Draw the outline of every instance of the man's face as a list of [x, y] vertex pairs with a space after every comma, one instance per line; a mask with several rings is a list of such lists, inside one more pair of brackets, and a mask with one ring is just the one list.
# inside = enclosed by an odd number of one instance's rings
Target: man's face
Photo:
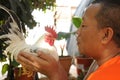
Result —
[[98, 30], [98, 25], [96, 20], [95, 17], [97, 13], [100, 9], [101, 5], [99, 4], [92, 4], [94, 5], [90, 5], [85, 12], [84, 16], [83, 17], [83, 21], [80, 28], [79, 28], [77, 32], [78, 36], [77, 38], [77, 42], [80, 53], [87, 54], [85, 55], [93, 57], [98, 50], [99, 46], [100, 46], [101, 36], [100, 32], [101, 32], [99, 28]]

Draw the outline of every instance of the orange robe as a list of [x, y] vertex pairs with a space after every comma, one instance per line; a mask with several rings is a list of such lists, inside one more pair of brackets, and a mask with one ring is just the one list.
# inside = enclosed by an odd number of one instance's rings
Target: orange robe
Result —
[[91, 73], [91, 74], [88, 78], [87, 80], [120, 80], [120, 56], [117, 56], [109, 60], [99, 67], [95, 72]]

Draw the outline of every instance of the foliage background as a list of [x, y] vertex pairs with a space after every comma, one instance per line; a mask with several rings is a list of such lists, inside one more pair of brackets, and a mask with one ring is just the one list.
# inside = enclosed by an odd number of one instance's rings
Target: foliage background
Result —
[[[41, 10], [46, 11], [46, 9], [52, 9], [50, 10], [54, 9], [55, 5], [55, 0], [0, 0], [0, 4], [7, 7], [8, 8], [14, 11], [20, 19], [21, 20], [23, 25], [25, 25], [25, 23], [28, 27], [33, 28], [33, 25], [34, 27], [36, 23], [33, 19], [33, 16], [31, 14], [33, 10], [38, 8], [39, 9], [43, 9]], [[7, 18], [5, 13], [2, 12], [0, 16], [0, 21], [3, 20], [5, 20]]]

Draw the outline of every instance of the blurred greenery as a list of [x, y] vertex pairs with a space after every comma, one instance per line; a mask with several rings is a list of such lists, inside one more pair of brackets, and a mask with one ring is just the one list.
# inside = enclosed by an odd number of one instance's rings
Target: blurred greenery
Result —
[[[55, 1], [57, 0], [0, 0], [0, 4], [8, 8], [9, 9], [14, 11], [20, 19], [21, 20], [23, 25], [27, 25], [29, 28], [33, 28], [36, 24], [37, 23], [33, 20], [33, 16], [31, 14], [33, 10], [38, 8], [39, 9], [43, 9], [41, 10], [46, 11], [46, 9], [48, 9], [53, 10], [55, 6]], [[8, 19], [7, 14], [4, 13], [6, 12], [1, 12], [0, 10], [0, 24], [3, 23], [3, 19], [4, 21], [7, 17]]]
[[2, 75], [4, 75], [8, 69], [9, 65], [8, 64], [4, 64], [2, 67]]
[[82, 71], [79, 76], [78, 74], [77, 80], [83, 80], [85, 75]]

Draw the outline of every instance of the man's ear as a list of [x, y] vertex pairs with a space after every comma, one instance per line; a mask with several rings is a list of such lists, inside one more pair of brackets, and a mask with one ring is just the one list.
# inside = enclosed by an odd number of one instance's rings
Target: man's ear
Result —
[[103, 31], [102, 43], [105, 44], [106, 44], [110, 41], [112, 40], [113, 34], [113, 29], [109, 27], [108, 28], [104, 28]]

